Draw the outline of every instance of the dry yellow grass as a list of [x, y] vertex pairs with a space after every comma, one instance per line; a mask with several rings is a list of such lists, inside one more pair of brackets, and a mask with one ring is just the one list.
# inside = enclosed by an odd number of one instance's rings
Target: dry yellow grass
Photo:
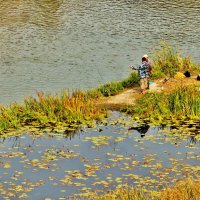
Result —
[[118, 189], [110, 192], [102, 196], [92, 198], [92, 199], [103, 200], [200, 200], [200, 180], [195, 180], [189, 179], [182, 181], [178, 182], [175, 186], [163, 189], [163, 190], [157, 192], [155, 191], [144, 192], [144, 190], [139, 190], [134, 188], [128, 189]]
[[200, 200], [200, 180], [196, 181], [191, 181], [193, 180], [189, 179], [185, 181], [180, 181], [178, 184], [171, 188], [167, 188], [165, 189], [161, 192], [161, 196], [160, 199], [163, 200]]

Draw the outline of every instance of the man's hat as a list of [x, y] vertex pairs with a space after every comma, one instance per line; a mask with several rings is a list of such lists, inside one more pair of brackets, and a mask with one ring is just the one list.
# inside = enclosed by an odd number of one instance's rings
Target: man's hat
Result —
[[148, 56], [149, 55], [145, 54], [144, 53], [143, 58], [148, 58]]

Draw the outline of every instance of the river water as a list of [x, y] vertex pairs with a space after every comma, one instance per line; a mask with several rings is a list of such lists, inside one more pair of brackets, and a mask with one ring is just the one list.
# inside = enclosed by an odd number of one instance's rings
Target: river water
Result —
[[104, 125], [100, 124], [91, 129], [83, 128], [75, 133], [68, 134], [41, 130], [33, 130], [16, 137], [0, 138], [0, 199], [27, 199], [31, 200], [40, 199], [42, 200], [47, 199], [58, 200], [71, 199], [70, 196], [76, 196], [76, 199], [87, 199], [88, 195], [93, 197], [94, 193], [99, 194], [105, 193], [109, 190], [121, 187], [135, 186], [153, 190], [159, 190], [164, 187], [174, 185], [177, 181], [191, 177], [199, 178], [200, 174], [200, 145], [195, 124], [183, 127], [169, 128], [171, 127], [153, 127], [147, 124], [138, 125], [129, 117], [116, 112], [113, 112], [109, 119]]
[[89, 89], [113, 80], [118, 80], [127, 77], [130, 71], [127, 66], [131, 63], [136, 64], [140, 63], [141, 56], [145, 53], [151, 54], [154, 50], [161, 40], [166, 40], [179, 49], [185, 54], [190, 54], [194, 62], [200, 63], [199, 53], [200, 55], [200, 19], [199, 15], [200, 9], [200, 0], [173, 0], [153, 0], [149, 1], [143, 0], [133, 0], [129, 1], [117, 0], [118, 1], [104, 0], [100, 1], [94, 0], [14, 0], [16, 1], [7, 0], [0, 3], [0, 92], [0, 104], [7, 104], [14, 101], [22, 101], [23, 98], [30, 95], [34, 95], [36, 91], [41, 90], [47, 92], [56, 92], [68, 87], [71, 90], [75, 88]]

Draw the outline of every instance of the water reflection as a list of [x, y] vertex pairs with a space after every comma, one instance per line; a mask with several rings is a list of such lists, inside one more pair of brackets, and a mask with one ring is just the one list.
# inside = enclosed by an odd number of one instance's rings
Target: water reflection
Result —
[[141, 125], [136, 127], [132, 127], [127, 130], [131, 131], [129, 130], [135, 130], [139, 132], [141, 137], [141, 138], [145, 136], [145, 135], [148, 131], [150, 127], [151, 126], [147, 124], [143, 124]]
[[11, 26], [16, 27], [21, 25], [25, 25], [28, 23], [32, 24], [31, 23], [42, 26], [54, 27], [59, 25], [61, 16], [62, 16], [60, 10], [61, 7], [63, 2], [62, 0], [40, 0], [36, 1], [32, 0], [28, 1], [27, 0], [23, 0], [13, 1], [9, 0], [7, 1], [1, 1], [0, 12], [1, 19], [0, 22], [0, 26]]
[[[130, 185], [149, 188], [156, 190], [164, 186], [173, 184], [180, 179], [187, 178], [188, 176], [196, 176], [199, 164], [199, 148], [197, 144], [193, 145], [187, 145], [187, 138], [177, 138], [179, 135], [167, 134], [164, 129], [163, 132], [159, 132], [160, 128], [156, 127], [152, 128], [144, 124], [129, 128], [127, 133], [128, 125], [133, 122], [124, 117], [119, 120], [115, 118], [109, 122], [109, 126], [104, 126], [100, 124], [95, 128], [85, 129], [86, 132], [73, 132], [64, 134], [56, 132], [49, 132], [24, 134], [18, 137], [12, 137], [5, 139], [1, 139], [0, 148], [0, 166], [2, 170], [0, 171], [1, 183], [5, 193], [0, 193], [0, 198], [4, 196], [18, 198], [22, 194], [22, 190], [12, 191], [13, 185], [19, 187], [24, 187], [31, 186], [27, 193], [30, 199], [46, 199], [44, 198], [58, 199], [64, 196], [64, 199], [68, 199], [68, 197], [78, 193], [84, 193], [92, 190], [101, 193], [114, 188], [120, 184], [125, 186]], [[138, 136], [137, 132], [140, 132], [141, 136]], [[67, 190], [62, 192], [63, 188]], [[139, 137], [143, 137], [142, 141]], [[26, 179], [26, 184], [23, 183]]]
[[34, 10], [36, 13], [32, 16], [34, 16], [31, 21], [31, 23], [33, 23], [36, 25], [41, 26], [45, 26], [53, 28], [53, 27], [57, 29], [60, 24], [61, 26], [60, 21], [62, 14], [60, 10], [61, 7], [63, 2], [62, 0], [50, 0], [52, 1], [46, 0], [37, 0], [39, 1], [34, 1], [32, 2], [34, 6]]
[[[199, 122], [191, 124], [187, 122], [182, 122], [181, 125], [173, 125], [169, 126], [165, 125], [160, 125], [155, 128], [162, 131], [167, 130], [172, 131], [171, 134], [175, 134], [175, 135], [180, 132], [180, 137], [176, 136], [178, 140], [182, 136], [183, 132], [186, 132], [188, 139], [188, 144], [200, 144], [200, 142], [198, 138], [199, 133], [200, 129]], [[148, 131], [152, 132], [153, 128], [147, 123], [143, 123], [136, 126], [135, 126], [128, 128], [128, 132], [129, 131], [133, 130], [138, 132], [139, 133], [141, 138], [145, 137], [146, 133], [150, 132]], [[176, 132], [173, 132], [174, 131]]]

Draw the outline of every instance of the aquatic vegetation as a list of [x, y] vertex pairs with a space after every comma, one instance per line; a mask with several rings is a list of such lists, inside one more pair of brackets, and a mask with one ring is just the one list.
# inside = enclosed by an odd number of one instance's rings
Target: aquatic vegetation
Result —
[[[180, 180], [190, 177], [199, 180], [199, 161], [200, 157], [198, 144], [189, 142], [190, 136], [179, 127], [172, 129], [168, 127], [163, 128], [155, 127], [151, 127], [147, 124], [133, 124], [132, 118], [124, 114], [113, 112], [113, 116], [107, 121], [108, 125], [97, 124], [95, 128], [83, 128], [73, 137], [69, 135], [61, 134], [55, 134], [50, 131], [43, 132], [42, 130], [34, 132], [28, 132], [16, 137], [11, 137], [0, 140], [1, 168], [0, 175], [1, 179], [0, 188], [0, 198], [11, 199], [9, 198], [46, 199], [93, 199], [97, 198], [108, 199], [111, 197], [114, 199], [126, 199], [129, 193], [129, 199], [135, 198], [137, 199], [154, 197], [159, 199], [161, 193], [164, 192], [163, 188], [169, 189], [175, 185]], [[193, 126], [188, 129], [188, 132], [193, 130]], [[198, 135], [194, 135], [195, 139], [199, 140]]]
[[200, 193], [199, 189], [200, 185], [200, 180], [195, 180], [189, 179], [187, 180], [183, 180], [178, 182], [175, 186], [171, 187], [167, 187], [165, 188], [160, 191], [148, 191], [144, 189], [134, 188], [126, 189], [128, 188], [114, 190], [107, 193], [99, 197], [97, 196], [92, 199], [103, 200], [127, 199], [132, 200], [155, 200], [153, 199], [160, 200], [180, 200], [182, 199], [187, 200], [196, 199], [196, 200], [200, 198]]
[[[93, 99], [89, 99], [85, 93], [81, 91], [77, 91], [73, 92], [71, 96], [65, 91], [58, 95], [45, 95], [44, 93], [40, 92], [37, 93], [37, 98], [30, 97], [24, 100], [24, 103], [21, 105], [14, 103], [7, 107], [3, 106], [0, 107], [0, 133], [9, 129], [17, 129], [23, 126], [38, 126], [42, 127], [51, 126], [63, 126], [67, 128], [71, 128], [75, 125], [86, 123], [89, 123], [93, 120], [98, 120], [101, 118], [106, 116], [105, 110], [96, 106], [95, 105]], [[73, 127], [77, 128], [77, 125]]]
[[61, 94], [53, 95], [46, 95], [42, 92], [37, 92], [37, 98], [30, 97], [24, 100], [23, 104], [14, 103], [7, 107], [0, 105], [0, 132], [5, 132], [6, 130], [17, 129], [24, 126], [38, 126], [42, 127], [51, 126], [55, 128], [56, 126], [65, 127], [73, 129], [72, 124], [82, 124], [86, 123], [90, 124], [91, 120], [98, 120], [101, 118], [106, 116], [106, 110], [95, 105], [95, 100], [103, 96], [108, 96], [117, 94], [125, 88], [130, 87], [138, 83], [138, 78], [135, 73], [131, 73], [130, 77], [126, 79], [119, 82], [112, 82], [98, 87], [98, 88], [89, 90], [85, 92], [78, 90], [73, 92], [70, 96], [67, 91], [63, 91]]
[[173, 77], [176, 73], [177, 72], [184, 72], [187, 70], [191, 72], [196, 71], [198, 71], [199, 66], [197, 66], [194, 64], [193, 64], [189, 55], [185, 57], [182, 56], [181, 53], [176, 50], [176, 49], [166, 42], [161, 42], [160, 45], [155, 51], [152, 56], [153, 66], [152, 76], [155, 78], [164, 77]]
[[99, 87], [100, 92], [104, 95], [102, 96], [112, 96], [117, 94], [124, 89], [124, 88], [121, 82], [112, 82], [108, 83], [104, 85]]
[[133, 109], [131, 110], [134, 115], [139, 117], [153, 119], [157, 119], [161, 122], [164, 118], [168, 119], [172, 119], [173, 117], [177, 119], [185, 119], [189, 118], [198, 119], [200, 118], [200, 93], [196, 87], [194, 86], [182, 86], [184, 85], [177, 87], [174, 91], [168, 94], [162, 93], [151, 92], [144, 95], [144, 96], [137, 100], [137, 102]]

